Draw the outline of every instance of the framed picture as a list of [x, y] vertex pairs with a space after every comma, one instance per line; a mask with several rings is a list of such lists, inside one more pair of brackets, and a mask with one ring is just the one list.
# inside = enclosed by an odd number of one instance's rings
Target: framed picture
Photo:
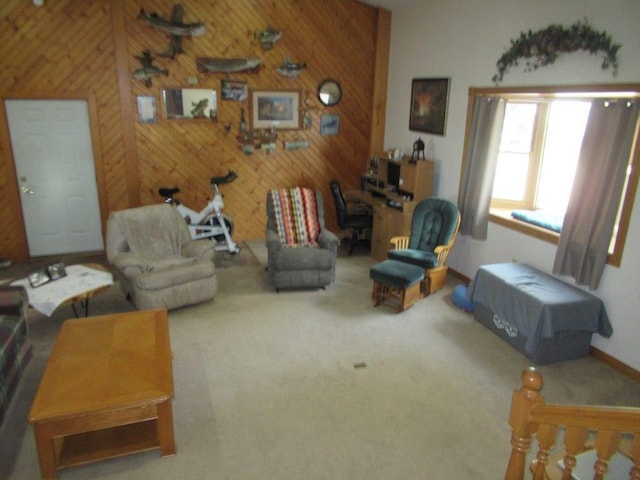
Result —
[[156, 123], [157, 119], [156, 108], [156, 96], [137, 96], [138, 118], [139, 123]]
[[339, 116], [335, 114], [322, 114], [320, 121], [320, 129], [321, 135], [337, 135], [339, 131]]
[[180, 88], [168, 88], [162, 90], [162, 94], [164, 103], [165, 115], [166, 119], [217, 119], [218, 110], [217, 107], [217, 91], [208, 89]]
[[248, 97], [248, 86], [246, 81], [241, 80], [221, 79], [221, 94], [222, 100], [238, 101], [239, 102], [246, 101]]
[[65, 266], [62, 262], [59, 262], [48, 265], [47, 268], [48, 274], [51, 280], [56, 280], [62, 278], [66, 276], [66, 271]]
[[421, 78], [412, 80], [410, 115], [409, 129], [411, 130], [441, 135], [445, 135], [445, 129], [448, 97], [450, 78]]
[[249, 106], [251, 126], [252, 129], [300, 129], [301, 125], [300, 106], [300, 90], [250, 90]]
[[32, 287], [35, 288], [45, 284], [51, 281], [51, 279], [48, 274], [47, 270], [44, 267], [39, 270], [28, 273], [28, 279]]

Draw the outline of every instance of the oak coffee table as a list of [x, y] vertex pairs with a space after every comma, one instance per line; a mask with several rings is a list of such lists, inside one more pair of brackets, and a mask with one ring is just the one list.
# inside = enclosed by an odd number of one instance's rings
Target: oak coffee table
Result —
[[172, 409], [173, 381], [168, 323], [166, 310], [158, 309], [67, 320], [61, 328], [27, 419], [33, 426], [42, 479], [56, 479], [58, 469], [159, 448], [162, 456], [176, 454]]

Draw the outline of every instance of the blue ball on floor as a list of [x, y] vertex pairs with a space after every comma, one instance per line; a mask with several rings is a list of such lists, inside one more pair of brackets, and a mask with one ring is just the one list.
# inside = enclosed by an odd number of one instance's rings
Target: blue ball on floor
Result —
[[467, 286], [462, 284], [455, 287], [453, 291], [452, 298], [454, 305], [463, 310], [470, 313], [474, 312], [475, 307], [473, 302], [467, 298]]

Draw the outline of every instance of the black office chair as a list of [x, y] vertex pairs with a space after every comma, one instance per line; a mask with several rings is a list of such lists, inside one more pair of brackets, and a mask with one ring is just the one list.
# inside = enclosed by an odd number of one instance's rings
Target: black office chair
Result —
[[336, 210], [337, 221], [340, 228], [347, 230], [352, 230], [351, 244], [349, 250], [349, 255], [351, 255], [358, 241], [358, 235], [360, 230], [372, 228], [373, 218], [372, 212], [364, 208], [356, 209], [348, 209], [347, 204], [341, 190], [340, 184], [337, 180], [330, 181], [330, 187]]

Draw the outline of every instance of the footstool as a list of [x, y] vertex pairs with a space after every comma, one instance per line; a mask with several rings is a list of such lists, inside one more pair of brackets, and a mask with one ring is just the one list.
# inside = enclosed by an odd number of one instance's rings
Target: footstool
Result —
[[394, 260], [386, 260], [371, 267], [370, 272], [370, 278], [374, 279], [372, 296], [376, 307], [383, 303], [396, 307], [397, 312], [404, 311], [421, 298], [420, 291], [420, 283], [424, 278], [424, 270], [417, 266]]

